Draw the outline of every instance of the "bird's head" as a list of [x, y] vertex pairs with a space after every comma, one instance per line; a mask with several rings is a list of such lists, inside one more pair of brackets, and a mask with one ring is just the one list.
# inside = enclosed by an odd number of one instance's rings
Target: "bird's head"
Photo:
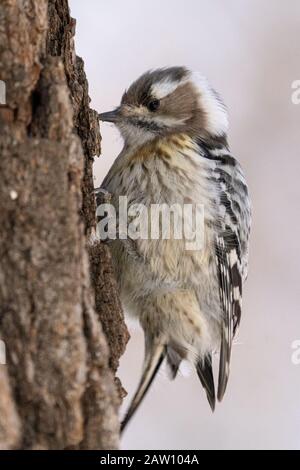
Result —
[[178, 133], [184, 133], [202, 138], [203, 140], [212, 138], [225, 137], [227, 133], [228, 122], [226, 109], [219, 96], [210, 86], [206, 79], [197, 74], [191, 72], [184, 67], [171, 67], [147, 72], [135, 81], [123, 95], [120, 106], [113, 111], [100, 114], [99, 118], [103, 121], [113, 122], [119, 129], [127, 145], [140, 145], [154, 139]]

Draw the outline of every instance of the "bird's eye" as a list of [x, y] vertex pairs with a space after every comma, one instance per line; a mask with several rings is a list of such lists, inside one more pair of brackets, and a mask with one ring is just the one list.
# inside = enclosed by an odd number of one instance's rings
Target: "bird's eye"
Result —
[[152, 100], [148, 103], [147, 107], [149, 110], [149, 111], [153, 112], [157, 110], [159, 108], [160, 102], [158, 99], [154, 99]]

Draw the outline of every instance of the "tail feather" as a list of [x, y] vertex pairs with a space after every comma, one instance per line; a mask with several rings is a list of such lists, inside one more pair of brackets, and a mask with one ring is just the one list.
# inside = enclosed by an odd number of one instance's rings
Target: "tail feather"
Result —
[[159, 343], [152, 345], [151, 350], [146, 351], [146, 355], [143, 372], [141, 379], [136, 392], [132, 400], [128, 410], [121, 424], [121, 432], [123, 432], [126, 426], [133, 415], [142, 401], [155, 377], [166, 355], [166, 345]]
[[229, 377], [229, 368], [231, 352], [231, 346], [226, 339], [226, 333], [223, 327], [222, 334], [221, 347], [220, 354], [219, 367], [218, 390], [218, 401], [222, 401], [223, 397], [225, 393]]
[[213, 412], [215, 408], [216, 397], [215, 399], [215, 390], [213, 373], [212, 366], [212, 358], [211, 354], [208, 354], [203, 361], [198, 361], [196, 368], [200, 381], [206, 392], [207, 398], [211, 408]]
[[172, 348], [168, 347], [167, 354], [167, 362], [169, 371], [170, 379], [173, 380], [176, 378], [182, 358], [179, 353]]

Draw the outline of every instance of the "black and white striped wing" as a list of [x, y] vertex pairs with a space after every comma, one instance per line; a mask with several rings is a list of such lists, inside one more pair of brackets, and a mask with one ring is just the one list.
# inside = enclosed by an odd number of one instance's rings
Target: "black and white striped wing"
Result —
[[217, 214], [214, 226], [215, 233], [214, 238], [214, 243], [219, 289], [219, 297], [222, 314], [221, 327], [221, 341], [219, 371], [218, 390], [217, 394], [219, 401], [223, 398], [228, 380], [232, 342], [241, 318], [242, 294], [242, 286], [247, 276], [249, 237], [251, 221], [251, 208], [247, 185], [241, 166], [238, 162], [230, 153], [226, 142], [214, 144], [213, 142], [209, 145], [199, 140], [198, 144], [201, 156], [205, 159], [210, 170], [209, 180], [214, 182], [217, 195], [215, 202]]
[[219, 369], [218, 392], [218, 400], [221, 401], [224, 395], [228, 381], [231, 353], [232, 341], [241, 318], [242, 290], [242, 271], [240, 259], [240, 250], [238, 238], [235, 233], [231, 231], [229, 227], [226, 227], [226, 231], [216, 237], [216, 256], [219, 281], [219, 290], [221, 307], [223, 312], [222, 328], [221, 333], [221, 343]]
[[232, 342], [241, 318], [242, 296], [242, 286], [247, 275], [248, 253], [249, 235], [251, 219], [251, 211], [247, 185], [243, 172], [238, 162], [229, 153], [227, 147], [212, 150], [206, 147], [204, 151], [204, 156], [216, 165], [212, 172], [218, 195], [217, 206], [219, 211], [215, 226], [216, 234], [214, 239], [219, 288], [219, 294], [222, 313], [220, 358], [219, 368], [218, 395], [219, 402], [223, 398], [228, 380]]

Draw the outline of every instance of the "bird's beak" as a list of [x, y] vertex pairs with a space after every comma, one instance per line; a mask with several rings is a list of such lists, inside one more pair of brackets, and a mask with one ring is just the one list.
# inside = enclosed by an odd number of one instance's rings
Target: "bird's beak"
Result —
[[109, 112], [105, 112], [98, 115], [99, 119], [102, 121], [116, 123], [118, 120], [120, 116], [120, 108], [116, 108], [115, 110]]

